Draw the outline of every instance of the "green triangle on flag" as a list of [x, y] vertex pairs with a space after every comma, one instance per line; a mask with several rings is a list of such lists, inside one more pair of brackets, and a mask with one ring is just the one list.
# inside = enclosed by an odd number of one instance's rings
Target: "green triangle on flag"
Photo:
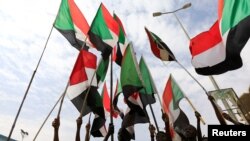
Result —
[[85, 47], [84, 44], [86, 41], [87, 45], [93, 47], [92, 43], [86, 38], [88, 38], [87, 34], [89, 30], [89, 26], [87, 21], [83, 15], [80, 10], [75, 3], [74, 0], [62, 0], [61, 3], [57, 16], [54, 23], [54, 27], [67, 39], [72, 46], [79, 50], [84, 47]]
[[122, 90], [123, 88], [123, 94], [127, 97], [141, 89], [143, 87], [143, 83], [142, 78], [140, 74], [138, 63], [137, 63], [133, 49], [131, 42], [126, 49], [124, 57], [122, 62], [121, 69], [121, 77], [120, 75]]
[[110, 63], [109, 59], [103, 60], [105, 59], [101, 59], [98, 66], [96, 73], [97, 79], [97, 83], [99, 87], [104, 81], [109, 67], [109, 61]]
[[112, 16], [103, 4], [101, 3], [99, 7], [92, 23], [90, 29], [88, 33], [90, 40], [95, 46], [97, 49], [98, 50], [102, 52], [102, 57], [105, 59], [107, 59], [111, 53], [114, 46], [115, 47], [116, 45], [118, 40], [119, 32], [119, 26]]
[[155, 101], [154, 95], [156, 92], [154, 82], [151, 75], [149, 70], [143, 57], [141, 57], [139, 64], [140, 70], [144, 84], [144, 88], [139, 91], [141, 95], [142, 101], [143, 99], [143, 103], [144, 105], [148, 104], [152, 104], [156, 102]]

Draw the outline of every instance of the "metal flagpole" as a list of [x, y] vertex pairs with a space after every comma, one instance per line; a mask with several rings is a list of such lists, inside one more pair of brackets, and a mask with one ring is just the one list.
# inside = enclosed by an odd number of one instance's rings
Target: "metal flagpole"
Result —
[[[158, 96], [160, 103], [162, 109], [162, 104], [157, 91], [153, 80], [150, 72], [146, 64], [144, 57], [142, 55], [141, 59], [143, 59], [145, 63], [145, 65], [147, 69], [149, 72], [149, 78], [150, 76], [149, 80], [150, 78], [153, 83], [152, 86], [153, 84], [153, 88], [154, 92], [156, 92]], [[154, 120], [157, 131], [159, 132], [159, 129], [157, 121], [155, 117], [154, 110], [153, 112], [152, 104], [149, 104], [150, 110]], [[147, 93], [145, 86], [143, 86], [144, 92]], [[145, 99], [148, 101], [148, 98]]]
[[[176, 14], [174, 12], [173, 14], [177, 20], [185, 34], [189, 41], [191, 40], [190, 36], [188, 34], [183, 25]], [[210, 75], [209, 77], [215, 89], [218, 90], [220, 89], [218, 85], [213, 76]]]
[[[209, 96], [210, 98], [209, 99], [215, 109], [216, 106], [215, 112], [216, 111], [217, 118], [218, 118], [221, 124], [226, 124], [226, 122], [223, 117], [221, 113], [217, 107], [214, 98], [211, 97], [211, 95], [210, 97], [208, 93], [202, 85], [195, 79], [194, 78], [184, 67], [184, 66], [177, 61], [175, 57], [176, 62], [181, 66], [182, 66], [182, 69], [183, 67], [185, 71], [188, 72], [189, 75], [201, 86], [202, 86], [203, 90], [205, 90], [205, 91], [208, 97]], [[173, 14], [177, 20], [185, 34], [188, 39], [191, 40], [191, 39], [184, 27], [178, 17], [174, 12]], [[210, 75], [209, 77], [213, 85], [216, 90], [220, 90], [218, 85], [215, 80], [213, 76]]]
[[156, 128], [159, 133], [160, 129], [159, 131], [158, 123], [157, 123], [155, 115], [151, 104], [149, 104], [150, 110], [152, 114], [156, 127]]
[[62, 96], [61, 101], [58, 112], [57, 117], [58, 119], [60, 116], [61, 110], [63, 103], [66, 93], [68, 87], [70, 82], [68, 81], [67, 85], [66, 86]]
[[[135, 54], [134, 49], [132, 45], [132, 42], [131, 45], [131, 52], [134, 64], [136, 67], [137, 68], [138, 67], [138, 63], [137, 62], [135, 63], [134, 61], [136, 61]], [[145, 114], [147, 117], [149, 121], [149, 124], [151, 124], [151, 122], [148, 114], [146, 108], [145, 109]], [[137, 75], [139, 75], [139, 79], [141, 80], [143, 87], [144, 89], [145, 87], [140, 73]], [[142, 100], [141, 97], [140, 93], [139, 95], [140, 99], [141, 99], [142, 105], [145, 105]]]
[[[162, 12], [164, 13], [160, 12], [157, 12], [153, 13], [153, 17], [160, 16], [164, 14], [168, 14], [172, 13], [175, 17], [177, 21], [181, 27], [185, 34], [189, 41], [190, 40], [191, 40], [190, 36], [188, 34], [183, 25], [176, 14], [174, 14], [178, 11], [191, 7], [191, 3], [188, 3], [186, 4], [182, 7], [176, 10], [169, 12]], [[211, 81], [212, 81], [213, 84], [216, 89], [219, 90], [219, 88], [215, 80], [214, 80], [213, 76], [209, 76]]]
[[[198, 79], [195, 79], [187, 69], [181, 64], [176, 59], [172, 54], [169, 54], [188, 74], [194, 79], [205, 92], [208, 97], [208, 98], [210, 101], [215, 111], [217, 117], [221, 124], [226, 124], [226, 123], [217, 106], [214, 99], [211, 95], [209, 95], [205, 88], [196, 80]], [[175, 13], [176, 12], [182, 9], [185, 9], [191, 6], [191, 3], [187, 3], [189, 4], [186, 4], [181, 8], [172, 12], [167, 12], [163, 13], [159, 12], [153, 13], [154, 18], [155, 16], [159, 16], [163, 14], [173, 13], [175, 17], [180, 25], [186, 36], [189, 40], [191, 39], [190, 36], [189, 36], [181, 22]], [[213, 77], [211, 76], [209, 76], [214, 86], [218, 91], [218, 86]], [[164, 47], [162, 48], [166, 50]]]
[[63, 97], [64, 93], [59, 97], [59, 98], [49, 113], [42, 124], [35, 136], [33, 140], [34, 141], [35, 141], [40, 132], [44, 125], [47, 121], [47, 120], [50, 116], [53, 111], [59, 102], [62, 97]]
[[[70, 83], [70, 80], [68, 80], [68, 82], [63, 94], [59, 108], [57, 116], [57, 120], [60, 116], [61, 110], [64, 100], [66, 93], [68, 87]], [[83, 49], [83, 48], [86, 44], [87, 37], [85, 38], [85, 42], [82, 46], [81, 49]], [[94, 75], [95, 75], [95, 74], [94, 73]]]
[[[113, 126], [113, 101], [112, 103], [113, 99], [113, 63], [112, 59], [113, 55], [113, 50], [111, 51], [110, 60], [110, 125], [108, 126]], [[114, 133], [112, 133], [111, 136], [111, 141], [114, 141]]]
[[[212, 104], [213, 107], [215, 111], [216, 115], [218, 119], [221, 124], [226, 125], [226, 122], [218, 108], [215, 102], [213, 97], [212, 96], [208, 94], [208, 92], [195, 77], [181, 64], [173, 55], [169, 53], [170, 57], [172, 57], [175, 61], [181, 68], [185, 70], [186, 74], [187, 72], [189, 76], [202, 88], [208, 97], [208, 98]], [[162, 45], [158, 43], [160, 45], [161, 45], [163, 49], [167, 51]]]
[[88, 97], [91, 86], [92, 83], [95, 75], [96, 75], [96, 69], [92, 77], [90, 82], [90, 86], [88, 87], [86, 95], [84, 99], [83, 103], [79, 117], [82, 117], [84, 110], [84, 106], [87, 100], [87, 96]]
[[17, 113], [14, 121], [12, 125], [12, 128], [11, 129], [8, 137], [7, 140], [8, 141], [10, 140], [11, 136], [16, 124], [18, 118], [20, 113], [25, 100], [29, 91], [30, 87], [32, 83], [38, 68], [40, 64], [42, 58], [46, 49], [49, 39], [53, 30], [53, 25], [50, 31], [49, 35], [46, 41], [44, 48], [40, 57], [37, 65], [34, 71], [33, 72], [32, 76], [29, 82], [28, 86], [26, 90], [20, 106]]
[[[190, 100], [185, 94], [181, 88], [176, 81], [172, 75], [172, 79], [176, 82], [176, 84], [180, 89], [184, 95], [185, 98], [188, 102], [194, 111], [197, 112], [196, 108], [194, 106]], [[202, 122], [205, 126], [205, 122], [204, 119], [200, 116], [201, 123]]]
[[[163, 105], [160, 97], [157, 89], [154, 82], [150, 71], [149, 70], [150, 78], [153, 82], [153, 86], [155, 93], [156, 93], [160, 103], [161, 107], [161, 108], [164, 112], [163, 107]], [[145, 61], [144, 57], [142, 55], [143, 60]], [[146, 66], [149, 71], [147, 64]], [[145, 64], [146, 64], [146, 63], [145, 62]]]
[[[41, 55], [38, 62], [36, 67], [34, 71], [33, 72], [32, 76], [30, 80], [27, 88], [24, 95], [23, 99], [19, 108], [16, 116], [11, 129], [8, 137], [7, 140], [8, 141], [10, 140], [11, 136], [16, 124], [18, 118], [22, 108], [24, 102], [26, 98], [29, 91], [31, 85], [35, 76], [37, 70], [39, 66], [45, 51], [47, 47], [48, 42], [52, 33], [54, 26], [54, 21], [53, 24], [49, 33], [49, 35], [45, 43], [45, 45]], [[58, 10], [59, 12], [59, 9]], [[58, 12], [57, 13], [58, 15]]]

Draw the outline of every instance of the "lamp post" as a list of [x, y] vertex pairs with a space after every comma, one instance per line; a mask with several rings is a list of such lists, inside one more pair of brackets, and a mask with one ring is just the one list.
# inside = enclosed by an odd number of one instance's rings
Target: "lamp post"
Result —
[[188, 4], [182, 5], [184, 6], [180, 8], [173, 11], [167, 12], [157, 12], [153, 13], [153, 17], [160, 16], [164, 14], [174, 13], [180, 10], [185, 9], [191, 7], [191, 3], [186, 3]]
[[[168, 14], [172, 13], [175, 17], [177, 21], [180, 25], [186, 36], [189, 40], [191, 40], [190, 36], [188, 34], [183, 25], [176, 14], [174, 13], [183, 9], [187, 9], [187, 8], [191, 7], [191, 3], [188, 3], [184, 5], [180, 8], [173, 11], [167, 12], [157, 12], [153, 13], [153, 17], [155, 17], [160, 16], [164, 14]], [[210, 79], [212, 83], [216, 90], [219, 90], [220, 89], [218, 85], [213, 77], [214, 76], [209, 76]]]
[[[191, 39], [181, 22], [178, 17], [175, 13], [176, 12], [183, 9], [187, 9], [187, 8], [191, 7], [191, 3], [188, 3], [184, 5], [180, 8], [173, 11], [167, 12], [157, 12], [153, 13], [153, 17], [162, 16], [160, 15], [166, 14], [170, 14], [170, 13], [174, 14], [175, 17], [177, 21], [180, 25], [185, 34], [188, 39], [188, 40], [192, 40]], [[226, 124], [226, 123], [221, 113], [221, 112], [218, 107], [215, 106], [217, 106], [214, 100], [208, 93], [200, 83], [185, 69], [184, 69], [199, 85], [203, 88], [207, 95], [214, 108], [216, 115], [221, 124]], [[213, 85], [216, 90], [220, 90], [219, 86], [218, 85], [213, 77], [214, 76], [209, 76], [210, 79]], [[177, 63], [181, 65], [180, 63], [176, 61]], [[228, 109], [227, 107], [226, 109]]]
[[169, 14], [171, 13], [174, 14], [174, 15], [181, 27], [185, 34], [189, 40], [191, 39], [184, 27], [178, 17], [178, 16], [174, 13], [181, 10], [186, 9], [190, 7], [191, 7], [192, 4], [190, 3], [188, 3], [184, 5], [180, 8], [173, 11], [167, 12], [157, 12], [153, 13], [153, 17], [162, 16], [160, 15]]

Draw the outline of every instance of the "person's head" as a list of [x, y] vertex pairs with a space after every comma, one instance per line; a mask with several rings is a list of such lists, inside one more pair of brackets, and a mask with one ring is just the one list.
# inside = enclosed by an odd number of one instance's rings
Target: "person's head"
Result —
[[207, 137], [203, 137], [202, 140], [203, 141], [208, 141], [208, 138]]
[[156, 135], [156, 141], [167, 141], [167, 139], [166, 135], [163, 131], [159, 131]]
[[183, 132], [184, 137], [189, 139], [194, 138], [196, 137], [197, 133], [197, 131], [195, 127], [191, 125], [186, 125], [188, 126], [184, 127]]

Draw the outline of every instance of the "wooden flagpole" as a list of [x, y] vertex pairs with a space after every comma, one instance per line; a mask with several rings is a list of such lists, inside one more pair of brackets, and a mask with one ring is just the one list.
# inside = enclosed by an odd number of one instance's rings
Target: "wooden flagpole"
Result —
[[50, 31], [49, 35], [46, 41], [44, 48], [40, 57], [37, 65], [34, 71], [33, 72], [33, 73], [29, 82], [28, 86], [26, 90], [20, 106], [17, 113], [14, 121], [12, 125], [12, 127], [10, 131], [9, 135], [7, 139], [7, 141], [9, 141], [11, 137], [12, 133], [14, 129], [20, 113], [23, 105], [28, 93], [34, 78], [38, 68], [40, 64], [42, 58], [46, 49], [48, 42], [50, 38], [51, 34], [53, 30], [53, 25]]
[[53, 111], [59, 102], [62, 97], [63, 97], [64, 93], [59, 97], [59, 98], [49, 113], [42, 124], [35, 136], [33, 140], [34, 141], [35, 141], [40, 132], [44, 125], [47, 121]]

